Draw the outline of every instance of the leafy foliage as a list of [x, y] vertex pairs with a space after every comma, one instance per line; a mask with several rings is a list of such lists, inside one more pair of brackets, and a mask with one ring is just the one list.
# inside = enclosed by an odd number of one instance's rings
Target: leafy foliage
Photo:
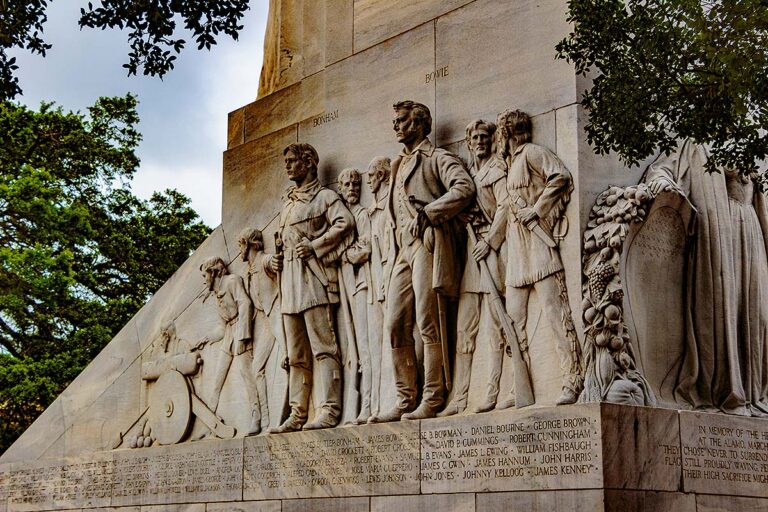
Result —
[[573, 32], [557, 45], [558, 56], [574, 63], [578, 73], [593, 77], [592, 87], [584, 95], [581, 102], [588, 111], [587, 139], [598, 153], [616, 152], [629, 164], [634, 164], [658, 151], [670, 152], [683, 137], [712, 146], [711, 170], [720, 167], [734, 168], [746, 173], [758, 171], [756, 162], [768, 156], [768, 140], [764, 134], [768, 124], [768, 2], [764, 0], [736, 0], [725, 2], [716, 0], [570, 0], [568, 20], [573, 23]]
[[[80, 28], [129, 29], [128, 38], [130, 49], [125, 67], [130, 75], [135, 75], [140, 69], [144, 75], [162, 77], [173, 68], [176, 57], [186, 46], [186, 41], [178, 35], [180, 24], [190, 34], [199, 49], [211, 49], [221, 32], [236, 40], [243, 27], [239, 22], [249, 8], [248, 0], [102, 0], [97, 7], [90, 3], [81, 9]], [[13, 99], [22, 92], [14, 72], [18, 69], [15, 58], [8, 55], [8, 49], [24, 49], [44, 56], [51, 46], [42, 39], [43, 25], [47, 20], [48, 0], [0, 0], [0, 100]]]
[[51, 45], [45, 43], [42, 38], [43, 25], [47, 19], [46, 12], [48, 5], [47, 0], [14, 1], [0, 0], [0, 100], [14, 97], [21, 93], [17, 78], [13, 75], [17, 68], [15, 57], [10, 57], [6, 51], [11, 48], [26, 49], [32, 53], [44, 56]]
[[9, 101], [0, 102], [0, 451], [7, 447], [88, 363], [203, 240], [209, 231], [189, 206], [187, 198], [174, 190], [154, 194], [148, 202], [135, 197], [127, 186], [139, 163], [134, 151], [141, 138], [135, 127], [138, 120], [134, 96], [101, 99], [82, 116], [44, 103], [37, 112]]

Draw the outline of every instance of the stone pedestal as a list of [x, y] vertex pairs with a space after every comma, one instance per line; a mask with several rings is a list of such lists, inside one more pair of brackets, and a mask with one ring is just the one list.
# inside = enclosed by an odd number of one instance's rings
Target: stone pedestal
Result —
[[479, 415], [237, 439], [202, 441], [180, 446], [102, 452], [70, 459], [0, 465], [0, 511], [54, 510], [105, 511], [291, 511], [295, 510], [332, 511], [490, 511], [503, 509], [551, 512], [555, 510], [600, 511], [710, 512], [724, 510], [764, 510], [768, 503], [768, 421], [662, 409], [592, 404], [504, 411]]

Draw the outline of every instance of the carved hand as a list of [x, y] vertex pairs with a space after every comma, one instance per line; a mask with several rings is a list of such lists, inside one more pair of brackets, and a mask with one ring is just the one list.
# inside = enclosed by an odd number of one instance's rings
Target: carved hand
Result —
[[314, 250], [309, 240], [304, 237], [296, 246], [296, 253], [302, 260], [306, 260], [315, 255]]
[[411, 220], [408, 226], [409, 231], [411, 235], [417, 238], [423, 238], [423, 236], [428, 227], [431, 227], [431, 222], [429, 218], [422, 208], [421, 209], [415, 218]]
[[414, 237], [419, 237], [419, 225], [418, 218], [416, 217], [412, 219], [411, 220], [408, 225], [408, 230], [410, 234]]
[[270, 256], [269, 265], [270, 270], [275, 273], [281, 272], [283, 268], [283, 254], [281, 253], [279, 254], [274, 254]]
[[662, 177], [658, 177], [651, 180], [648, 185], [650, 192], [655, 196], [662, 192], [670, 191], [676, 188], [674, 183], [671, 182], [668, 178]]
[[475, 260], [478, 262], [486, 258], [490, 252], [490, 246], [484, 240], [480, 239], [473, 249], [472, 254]]
[[518, 219], [524, 226], [528, 227], [538, 219], [538, 216], [535, 210], [531, 207], [525, 207], [518, 210], [516, 215]]

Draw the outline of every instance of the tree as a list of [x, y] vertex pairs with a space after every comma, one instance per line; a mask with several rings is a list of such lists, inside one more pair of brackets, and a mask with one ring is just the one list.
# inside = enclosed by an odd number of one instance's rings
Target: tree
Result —
[[573, 32], [557, 45], [558, 56], [574, 63], [577, 73], [593, 77], [593, 84], [580, 101], [588, 111], [587, 139], [597, 153], [617, 152], [627, 164], [635, 164], [658, 151], [669, 153], [681, 139], [692, 138], [696, 143], [711, 144], [710, 170], [720, 167], [733, 168], [745, 173], [757, 172], [757, 162], [768, 156], [768, 140], [765, 135], [768, 124], [768, 2], [764, 0], [736, 0], [725, 2], [715, 0], [569, 0], [568, 20], [573, 24]]
[[209, 231], [188, 205], [188, 199], [174, 190], [154, 194], [148, 202], [135, 197], [127, 186], [140, 162], [134, 152], [141, 137], [134, 126], [138, 123], [135, 98], [131, 95], [121, 98], [101, 98], [83, 115], [45, 104], [36, 112], [13, 102], [0, 102], [0, 452], [4, 450], [56, 397], [205, 238]]
[[[80, 28], [116, 28], [129, 30], [128, 38], [130, 47], [129, 60], [124, 66], [130, 75], [135, 75], [140, 68], [145, 75], [162, 76], [173, 68], [176, 57], [186, 45], [186, 41], [176, 35], [178, 25], [183, 23], [183, 27], [192, 35], [199, 49], [210, 49], [221, 32], [236, 40], [243, 26], [238, 24], [248, 8], [248, 0], [221, 0], [204, 2], [193, 0], [101, 0], [99, 8], [90, 3], [81, 9]], [[44, 56], [51, 45], [46, 43], [42, 36], [44, 24], [47, 20], [48, 0], [0, 0], [0, 100], [14, 98], [22, 92], [14, 73], [18, 68], [15, 58], [8, 55], [9, 49], [21, 49]]]

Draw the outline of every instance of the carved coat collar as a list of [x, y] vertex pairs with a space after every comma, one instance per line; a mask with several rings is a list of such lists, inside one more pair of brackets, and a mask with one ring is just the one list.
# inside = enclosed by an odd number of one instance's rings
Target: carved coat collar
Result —
[[[374, 214], [376, 210], [386, 210], [387, 206], [389, 194], [389, 189], [385, 188], [383, 193], [381, 197], [374, 197], [374, 201], [372, 205], [368, 209], [369, 214], [372, 215]], [[384, 184], [382, 184], [383, 189]]]
[[431, 156], [434, 151], [434, 147], [427, 136], [413, 151], [409, 153], [405, 147], [401, 148], [400, 156], [404, 158], [417, 153], [422, 153], [427, 156]]
[[420, 162], [422, 154], [427, 157], [431, 157], [434, 152], [434, 147], [429, 139], [430, 138], [425, 138], [410, 154], [405, 147], [401, 149], [400, 155], [401, 163], [398, 173], [402, 173], [403, 182], [407, 181]]
[[317, 177], [316, 176], [313, 180], [301, 186], [292, 186], [287, 193], [287, 198], [293, 201], [297, 201], [305, 203], [309, 203], [317, 194], [321, 190], [321, 186]]

